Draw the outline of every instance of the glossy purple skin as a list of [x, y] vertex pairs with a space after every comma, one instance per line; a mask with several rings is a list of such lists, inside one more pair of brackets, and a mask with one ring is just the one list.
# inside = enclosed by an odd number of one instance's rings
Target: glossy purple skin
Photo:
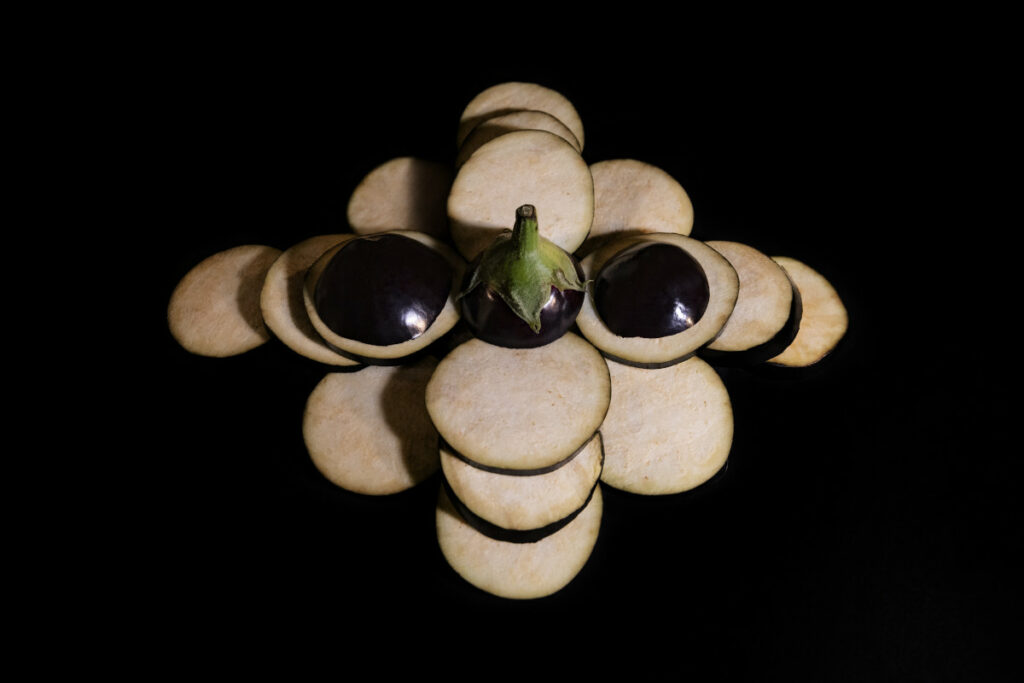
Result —
[[[532, 348], [547, 344], [559, 338], [572, 327], [584, 301], [585, 292], [574, 290], [560, 291], [552, 286], [552, 295], [541, 312], [541, 328], [537, 333], [504, 302], [499, 295], [484, 285], [478, 285], [461, 299], [461, 315], [470, 330], [477, 338], [495, 345], [511, 348]], [[572, 258], [579, 280], [583, 282], [583, 271], [577, 260]], [[468, 284], [471, 268], [462, 287]]]
[[439, 252], [416, 240], [405, 236], [388, 234], [361, 237], [348, 242], [338, 251], [321, 273], [314, 290], [314, 304], [321, 319], [332, 331], [345, 338], [375, 345], [388, 345], [408, 341], [421, 335], [434, 321], [445, 305], [452, 289], [453, 267]]
[[710, 297], [708, 280], [700, 264], [686, 251], [676, 246], [660, 242], [641, 242], [626, 249], [611, 258], [601, 269], [594, 281], [594, 304], [598, 314], [610, 331], [619, 336], [628, 337], [658, 338], [682, 332], [691, 327], [700, 319], [707, 307]]

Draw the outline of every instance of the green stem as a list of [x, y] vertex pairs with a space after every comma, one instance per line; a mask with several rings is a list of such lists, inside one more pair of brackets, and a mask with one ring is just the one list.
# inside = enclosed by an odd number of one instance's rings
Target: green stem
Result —
[[516, 212], [516, 220], [512, 232], [511, 241], [517, 254], [524, 257], [537, 251], [539, 239], [539, 231], [535, 207], [527, 204], [519, 207]]

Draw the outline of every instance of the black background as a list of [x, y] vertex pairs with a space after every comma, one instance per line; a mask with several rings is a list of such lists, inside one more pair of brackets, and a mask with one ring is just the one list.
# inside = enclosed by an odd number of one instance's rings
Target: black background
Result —
[[[434, 29], [411, 37], [349, 24], [334, 38], [247, 31], [230, 23], [170, 33], [138, 66], [133, 190], [147, 231], [161, 237], [145, 267], [149, 287], [139, 312], [148, 351], [136, 423], [148, 444], [125, 467], [124, 547], [134, 556], [130, 597], [134, 619], [173, 625], [177, 666], [189, 666], [195, 652], [219, 653], [221, 663], [334, 659], [341, 673], [358, 664], [462, 677], [483, 662], [503, 671], [630, 667], [638, 678], [720, 675], [727, 680], [991, 680], [1007, 660], [1011, 640], [1002, 620], [1015, 616], [1018, 596], [1009, 558], [1019, 543], [1019, 461], [1009, 441], [1011, 411], [1001, 389], [1004, 366], [985, 268], [972, 268], [974, 229], [954, 205], [972, 173], [949, 156], [963, 145], [945, 105], [970, 97], [979, 87], [961, 73], [956, 48], [937, 40], [905, 49], [901, 33], [867, 28], [847, 34], [764, 35], [754, 44], [725, 31], [696, 44], [697, 26], [626, 42], [613, 32], [551, 51], [551, 36], [515, 29], [475, 41]], [[432, 530], [437, 480], [384, 500], [354, 496], [327, 483], [310, 464], [300, 433], [304, 401], [325, 370], [274, 343], [232, 359], [208, 359], [187, 354], [170, 338], [163, 315], [173, 286], [194, 265], [215, 251], [250, 242], [285, 248], [305, 238], [343, 229], [346, 200], [358, 181], [376, 165], [397, 155], [451, 160], [458, 113], [478, 91], [505, 80], [535, 81], [560, 91], [574, 103], [585, 125], [585, 159], [634, 158], [656, 164], [680, 181], [695, 204], [694, 238], [741, 240], [768, 253], [800, 258], [831, 280], [849, 309], [851, 329], [837, 352], [812, 373], [768, 376], [723, 369], [735, 410], [735, 440], [726, 476], [690, 494], [645, 499], [606, 488], [603, 530], [589, 562], [570, 585], [549, 598], [524, 603], [494, 598], [463, 582], [443, 561]]]

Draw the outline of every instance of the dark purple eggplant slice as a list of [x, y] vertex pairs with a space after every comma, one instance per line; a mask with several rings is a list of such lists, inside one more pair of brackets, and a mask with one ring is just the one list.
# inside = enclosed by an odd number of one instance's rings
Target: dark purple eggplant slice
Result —
[[[655, 337], [623, 336], [610, 329], [601, 316], [596, 305], [595, 296], [587, 296], [576, 320], [579, 331], [608, 358], [618, 362], [648, 368], [665, 367], [683, 361], [714, 340], [726, 323], [735, 304], [740, 283], [736, 271], [722, 255], [699, 240], [675, 233], [647, 233], [640, 235], [624, 236], [605, 245], [583, 258], [581, 264], [588, 279], [595, 279], [605, 264], [623, 250], [641, 244], [654, 243], [672, 246], [683, 250], [699, 264], [707, 280], [709, 297], [705, 308], [699, 319], [682, 331], [666, 336]], [[644, 316], [645, 310], [637, 307], [636, 316]]]
[[454, 173], [450, 165], [415, 157], [404, 156], [391, 159], [372, 169], [361, 181], [350, 196], [346, 209], [347, 220], [354, 233], [362, 235], [401, 230], [421, 232], [445, 240], [448, 235], [446, 204]]
[[[465, 264], [455, 251], [435, 238], [415, 231], [392, 231], [352, 239], [325, 252], [308, 271], [304, 293], [304, 303], [313, 327], [329, 346], [343, 355], [366, 364], [400, 363], [431, 345], [450, 331], [460, 318], [455, 299]], [[343, 251], [360, 256], [345, 261], [346, 268], [335, 268]], [[333, 313], [327, 309], [327, 299], [343, 306]], [[331, 290], [325, 290], [324, 283], [329, 278]]]
[[554, 532], [532, 542], [515, 542], [493, 538], [474, 526], [461, 515], [441, 485], [435, 515], [437, 539], [443, 556], [453, 570], [470, 584], [483, 591], [502, 598], [525, 600], [547, 597], [560, 591], [576, 577], [589, 560], [599, 535], [603, 514], [602, 488], [597, 484], [587, 504], [571, 521]]
[[584, 131], [582, 121], [573, 103], [563, 94], [553, 89], [537, 83], [511, 81], [497, 84], [489, 87], [475, 95], [466, 105], [460, 115], [456, 139], [456, 144], [461, 147], [469, 134], [483, 122], [499, 115], [526, 110], [546, 112], [561, 122], [571, 131], [577, 151], [583, 151]]
[[838, 292], [825, 276], [803, 262], [791, 257], [772, 257], [786, 272], [798, 291], [802, 304], [802, 313], [798, 330], [792, 342], [782, 352], [768, 360], [768, 364], [786, 367], [801, 368], [816, 364], [830, 354], [839, 344], [846, 334], [849, 324], [848, 312]]

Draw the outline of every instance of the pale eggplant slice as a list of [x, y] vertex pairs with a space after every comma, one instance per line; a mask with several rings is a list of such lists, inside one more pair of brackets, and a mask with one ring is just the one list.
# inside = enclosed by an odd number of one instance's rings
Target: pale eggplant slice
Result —
[[690, 235], [694, 224], [694, 211], [691, 199], [679, 181], [657, 165], [634, 159], [623, 158], [599, 161], [590, 165], [594, 188], [594, 217], [590, 234], [581, 251], [581, 256], [590, 252], [609, 239], [622, 234], [655, 232]]
[[[675, 233], [647, 233], [622, 236], [587, 255], [581, 262], [586, 279], [594, 280], [608, 261], [625, 249], [647, 242], [672, 245], [684, 250], [700, 265], [708, 282], [709, 300], [700, 318], [690, 327], [677, 333], [659, 337], [621, 336], [609, 329], [599, 314], [592, 295], [588, 292], [576, 321], [581, 334], [609, 359], [643, 368], [661, 368], [686, 360], [716, 338], [730, 317], [738, 296], [739, 280], [736, 271], [724, 256], [699, 240]], [[644, 312], [638, 310], [636, 314], [642, 316]]]
[[363, 364], [387, 364], [407, 362], [410, 358], [444, 337], [456, 324], [461, 317], [455, 300], [465, 267], [465, 263], [454, 249], [432, 236], [414, 231], [395, 230], [362, 237], [358, 239], [375, 239], [383, 237], [399, 236], [414, 240], [440, 254], [452, 267], [452, 277], [447, 296], [442, 308], [430, 324], [417, 336], [409, 340], [387, 344], [375, 344], [343, 336], [334, 331], [317, 311], [315, 292], [318, 280], [340, 250], [356, 241], [350, 240], [329, 249], [308, 269], [303, 290], [303, 301], [309, 319], [315, 330], [329, 347], [341, 354]]
[[693, 358], [663, 369], [645, 369], [613, 362], [609, 363], [612, 381], [612, 402], [601, 429], [605, 452], [605, 462], [601, 477], [603, 483], [620, 490], [643, 495], [666, 495], [692, 490], [714, 477], [726, 464], [732, 444], [734, 428], [732, 404], [726, 387], [713, 367], [699, 357]]
[[700, 352], [701, 356], [718, 364], [733, 365], [750, 365], [763, 362], [776, 355], [792, 343], [798, 330], [802, 313], [802, 301], [798, 291], [784, 269], [773, 259], [751, 246], [733, 241], [713, 240], [705, 243], [726, 257], [737, 272], [739, 279], [739, 292], [732, 314], [720, 334]]
[[447, 209], [452, 240], [464, 258], [470, 262], [490, 244], [499, 233], [510, 229], [518, 207], [528, 204], [535, 207], [541, 234], [569, 253], [574, 252], [584, 241], [589, 233], [593, 217], [594, 203], [593, 184], [589, 167], [575, 148], [558, 135], [542, 130], [522, 130], [504, 134], [480, 146], [457, 171], [447, 202]]
[[501, 135], [518, 130], [544, 130], [559, 136], [572, 145], [577, 152], [582, 152], [581, 148], [572, 131], [559, 120], [546, 112], [533, 110], [521, 110], [495, 116], [483, 121], [471, 131], [459, 148], [455, 163], [456, 168], [461, 167], [465, 162], [480, 146]]
[[391, 366], [369, 366], [356, 372], [330, 372], [322, 379], [308, 397], [303, 417], [302, 431], [305, 444], [313, 463], [326, 479], [348, 491], [369, 495], [389, 495], [410, 489], [434, 474], [440, 468], [438, 435], [425, 410], [424, 401], [425, 387], [436, 365], [436, 359], [425, 356], [414, 363]]
[[487, 88], [474, 96], [466, 106], [460, 116], [456, 140], [457, 146], [461, 146], [471, 131], [484, 121], [495, 116], [522, 110], [542, 111], [551, 115], [563, 123], [572, 133], [577, 143], [577, 148], [582, 152], [584, 141], [584, 131], [581, 117], [572, 102], [563, 94], [551, 88], [536, 83], [515, 81], [510, 81], [497, 84]]
[[446, 239], [448, 235], [446, 204], [454, 173], [450, 165], [415, 157], [406, 156], [390, 159], [370, 171], [360, 182], [350, 196], [346, 211], [349, 225], [354, 232], [361, 235], [398, 230], [408, 230], [424, 233], [439, 239]]
[[543, 598], [554, 594], [566, 587], [580, 572], [590, 558], [599, 536], [603, 514], [603, 499], [600, 485], [596, 485], [587, 506], [565, 526], [535, 542], [520, 543], [496, 539], [482, 532], [460, 515], [442, 485], [438, 498], [435, 514], [436, 533], [441, 552], [452, 569], [472, 586], [498, 597], [525, 600]]
[[354, 238], [353, 234], [326, 234], [308, 238], [285, 250], [276, 260], [267, 273], [261, 293], [260, 302], [263, 317], [268, 328], [285, 345], [300, 355], [327, 365], [342, 367], [358, 367], [360, 363], [335, 351], [326, 343], [313, 326], [305, 306], [303, 293], [307, 271], [327, 250]]
[[820, 273], [803, 262], [791, 257], [772, 257], [787, 273], [799, 293], [802, 304], [802, 313], [798, 330], [791, 344], [780, 353], [768, 360], [769, 364], [787, 367], [807, 367], [819, 362], [833, 351], [844, 337], [849, 325], [848, 312], [840, 296], [830, 281]]
[[185, 349], [194, 354], [211, 357], [228, 357], [244, 353], [262, 345], [271, 339], [272, 335], [263, 318], [260, 306], [260, 295], [267, 273], [282, 251], [267, 245], [249, 244], [230, 248], [208, 256], [189, 270], [173, 290], [167, 308], [167, 323], [173, 338]]
[[538, 474], [523, 475], [515, 471], [488, 470], [477, 466], [442, 442], [440, 452], [442, 473], [453, 497], [467, 508], [469, 512], [493, 526], [504, 530], [527, 531], [545, 529], [566, 519], [584, 506], [600, 476], [603, 460], [603, 448], [600, 434], [596, 434], [574, 456], [554, 469]]
[[562, 462], [588, 441], [599, 428], [609, 405], [611, 385], [606, 361], [593, 346], [570, 331], [553, 342], [539, 347], [516, 349], [492, 345], [475, 338], [460, 344], [442, 359], [428, 385], [426, 395], [427, 409], [442, 438], [457, 452], [481, 466], [509, 470], [541, 470]]

